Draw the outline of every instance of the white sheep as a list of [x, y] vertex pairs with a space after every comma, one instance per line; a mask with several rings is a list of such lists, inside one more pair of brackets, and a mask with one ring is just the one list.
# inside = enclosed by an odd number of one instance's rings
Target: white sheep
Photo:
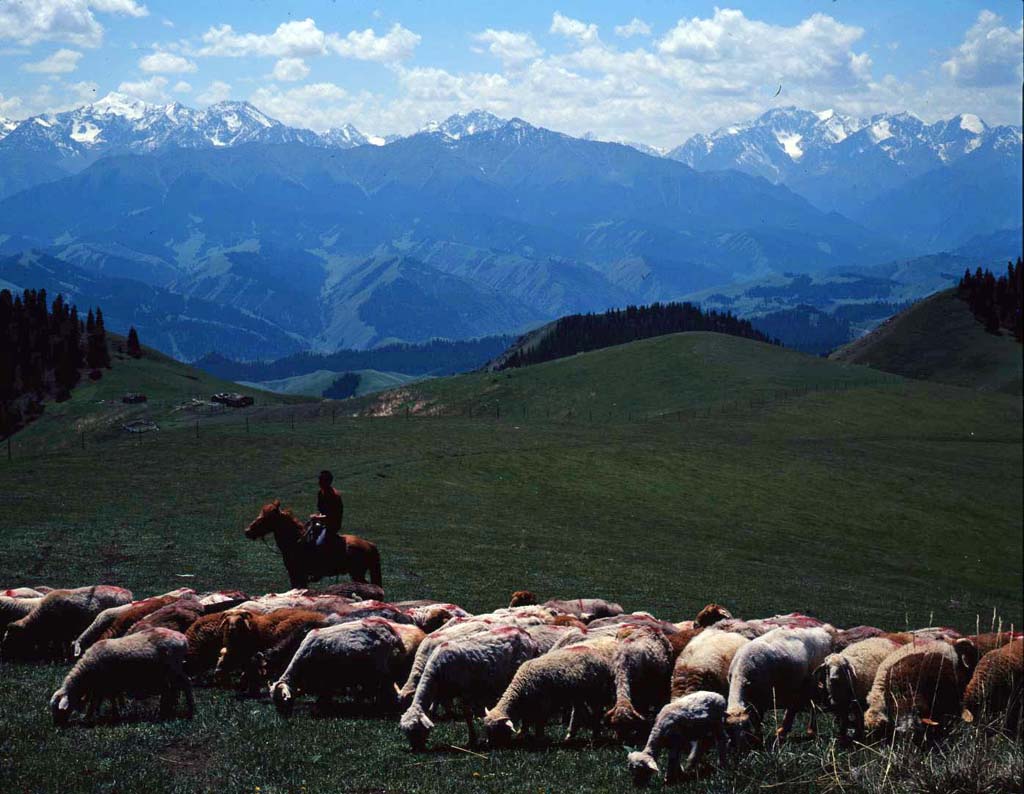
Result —
[[[114, 622], [117, 617], [143, 602], [133, 601], [128, 603], [110, 607], [101, 611], [73, 642], [73, 656], [77, 658], [101, 637]], [[157, 598], [176, 597], [180, 598], [195, 594], [191, 588], [180, 588], [156, 597]]]
[[[665, 783], [672, 783], [679, 779], [680, 774], [693, 768], [698, 762], [709, 739], [716, 744], [721, 767], [727, 767], [728, 761], [724, 725], [727, 700], [720, 694], [706, 691], [697, 691], [684, 696], [664, 706], [658, 714], [644, 749], [628, 753], [628, 766], [636, 786], [644, 786], [658, 773], [657, 756], [664, 747], [670, 752], [665, 772]], [[683, 748], [688, 745], [689, 751], [684, 768], [681, 762]]]
[[[745, 732], [760, 742], [762, 720], [768, 711], [777, 707], [786, 708], [784, 720], [777, 733], [780, 740], [789, 732], [797, 713], [811, 705], [815, 692], [813, 673], [831, 651], [834, 628], [828, 626], [820, 628], [777, 628], [741, 647], [734, 656], [729, 671], [730, 686], [728, 699], [727, 722], [730, 732], [738, 745]], [[815, 713], [812, 709], [809, 734], [816, 729]]]
[[100, 585], [91, 587], [52, 591], [46, 594], [29, 614], [9, 624], [4, 639], [5, 651], [12, 647], [17, 651], [26, 651], [34, 648], [57, 649], [61, 655], [70, 656], [70, 645], [100, 612], [108, 608], [132, 602], [132, 593], [128, 590], [114, 586]]
[[[393, 702], [395, 677], [415, 651], [409, 637], [394, 624], [381, 618], [367, 618], [312, 630], [305, 637], [280, 678], [270, 686], [271, 697], [279, 713], [287, 717], [293, 710], [296, 698], [303, 694], [317, 694], [319, 707], [328, 702], [333, 695], [360, 688], [375, 699], [379, 705], [390, 706]], [[422, 636], [417, 627], [407, 627]]]
[[727, 696], [729, 685], [729, 670], [736, 652], [751, 641], [742, 635], [707, 627], [691, 640], [676, 659], [671, 678], [671, 698], [675, 699], [697, 691], [711, 691]]
[[532, 726], [537, 737], [542, 737], [547, 719], [567, 708], [573, 709], [566, 740], [574, 739], [584, 721], [588, 721], [595, 736], [600, 732], [601, 716], [614, 700], [614, 677], [612, 663], [617, 641], [612, 637], [603, 636], [550, 652], [522, 665], [493, 709], [486, 710], [484, 722], [489, 741], [495, 745], [506, 744], [517, 731], [515, 723]]
[[538, 655], [538, 645], [525, 630], [512, 626], [503, 626], [483, 632], [441, 642], [431, 654], [418, 683], [412, 702], [401, 717], [400, 725], [413, 749], [422, 750], [433, 725], [429, 714], [441, 704], [449, 705], [459, 699], [471, 746], [477, 741], [473, 722], [475, 710], [482, 708], [504, 690], [522, 664]]
[[841, 652], [828, 655], [815, 673], [818, 687], [827, 698], [839, 721], [839, 740], [841, 744], [849, 743], [848, 728], [852, 717], [854, 725], [854, 736], [858, 741], [864, 738], [864, 712], [867, 707], [867, 697], [874, 681], [878, 668], [887, 657], [900, 648], [902, 643], [881, 636], [863, 640], [850, 645]]
[[159, 695], [161, 718], [171, 717], [181, 692], [186, 693], [187, 715], [190, 719], [194, 711], [194, 701], [190, 681], [185, 672], [187, 641], [183, 634], [167, 629], [155, 628], [123, 637], [97, 641], [76, 663], [50, 701], [51, 711], [55, 725], [64, 725], [73, 712], [87, 706], [85, 720], [90, 723], [96, 715], [104, 699], [110, 699], [114, 719], [119, 718], [119, 706], [124, 696], [139, 699]]

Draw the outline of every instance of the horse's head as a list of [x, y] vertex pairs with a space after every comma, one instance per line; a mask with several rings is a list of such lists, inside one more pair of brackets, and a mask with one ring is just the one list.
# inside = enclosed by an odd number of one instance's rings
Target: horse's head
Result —
[[264, 505], [256, 519], [250, 523], [244, 532], [246, 538], [252, 540], [261, 538], [269, 533], [273, 533], [280, 524], [284, 516], [279, 499], [275, 499], [272, 503]]

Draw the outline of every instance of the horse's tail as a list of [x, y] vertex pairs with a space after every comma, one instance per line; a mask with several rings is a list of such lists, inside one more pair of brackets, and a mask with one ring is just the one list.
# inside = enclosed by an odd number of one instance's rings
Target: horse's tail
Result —
[[369, 564], [371, 583], [382, 587], [382, 580], [380, 554], [375, 544], [371, 549]]

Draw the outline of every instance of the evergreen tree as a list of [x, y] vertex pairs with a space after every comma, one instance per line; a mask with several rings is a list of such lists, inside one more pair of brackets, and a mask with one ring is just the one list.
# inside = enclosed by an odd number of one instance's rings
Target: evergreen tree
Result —
[[137, 332], [133, 325], [131, 326], [127, 336], [127, 351], [129, 355], [135, 358], [141, 357], [142, 351]]

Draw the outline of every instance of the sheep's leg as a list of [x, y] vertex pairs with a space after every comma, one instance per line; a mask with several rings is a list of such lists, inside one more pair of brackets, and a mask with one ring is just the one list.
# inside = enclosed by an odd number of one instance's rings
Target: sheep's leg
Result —
[[534, 739], [541, 741], [545, 738], [545, 723], [543, 719], [538, 719], [533, 724]]
[[680, 778], [682, 774], [681, 757], [681, 748], [678, 742], [674, 742], [670, 745], [666, 764], [665, 781], [668, 785], [677, 782]]
[[564, 741], [571, 741], [578, 733], [580, 724], [583, 718], [581, 712], [586, 708], [582, 702], [575, 702], [572, 707], [568, 728]]
[[725, 732], [719, 729], [715, 731], [714, 739], [716, 745], [721, 768], [725, 769], [729, 767], [728, 747]]
[[462, 715], [468, 731], [469, 741], [469, 746], [474, 747], [477, 743], [477, 738], [474, 723], [474, 715], [470, 704], [463, 700], [462, 705]]
[[186, 718], [189, 719], [193, 718], [195, 710], [195, 704], [193, 690], [191, 682], [186, 676], [181, 683], [181, 688], [184, 692], [186, 701]]
[[782, 725], [781, 725], [777, 731], [777, 735], [779, 742], [782, 742], [791, 730], [796, 716], [799, 710], [793, 706], [786, 709]]
[[691, 742], [691, 749], [684, 768], [684, 772], [690, 770], [696, 767], [704, 753], [705, 749], [705, 745], [704, 741], [700, 739], [696, 739]]
[[83, 719], [88, 724], [92, 724], [94, 721], [99, 711], [102, 696], [98, 695], [93, 695], [88, 698], [87, 707]]
[[864, 738], [864, 709], [859, 701], [853, 704], [854, 736], [857, 741], [862, 742]]
[[810, 713], [808, 726], [806, 731], [808, 736], [813, 737], [817, 735], [817, 709], [812, 702], [808, 705]]

